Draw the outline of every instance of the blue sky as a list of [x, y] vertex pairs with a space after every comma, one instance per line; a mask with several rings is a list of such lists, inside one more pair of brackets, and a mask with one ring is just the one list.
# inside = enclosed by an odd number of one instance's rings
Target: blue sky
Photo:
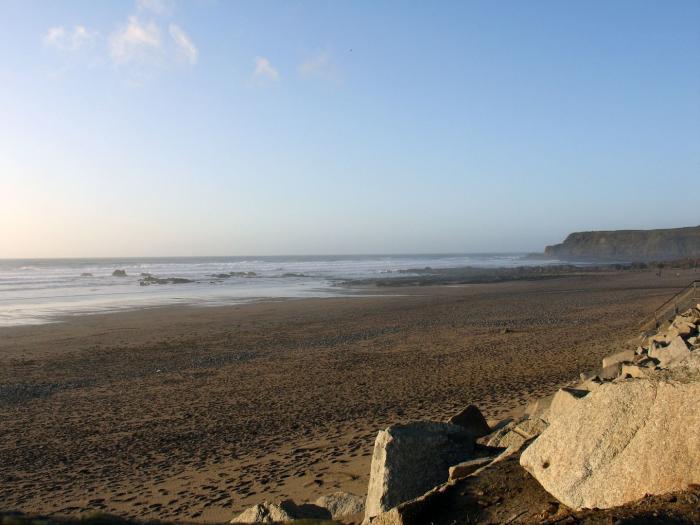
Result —
[[417, 2], [145, 0], [116, 2], [0, 0], [0, 225], [0, 257], [113, 256], [538, 251], [575, 230], [668, 227], [700, 224], [698, 179], [700, 167], [700, 1], [545, 1]]

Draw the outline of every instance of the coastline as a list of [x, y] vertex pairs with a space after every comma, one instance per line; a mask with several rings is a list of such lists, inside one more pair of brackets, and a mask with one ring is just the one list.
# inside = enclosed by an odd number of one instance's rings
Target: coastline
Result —
[[[259, 276], [254, 272], [232, 272], [213, 275], [195, 280], [147, 273], [117, 277], [87, 273], [89, 281], [81, 282], [83, 278], [68, 273], [55, 281], [47, 274], [41, 279], [49, 279], [43, 284], [32, 284], [33, 277], [24, 277], [12, 285], [17, 278], [0, 274], [0, 328], [25, 325], [30, 326], [59, 322], [81, 315], [97, 315], [164, 307], [186, 306], [197, 307], [228, 306], [289, 299], [344, 297], [348, 296], [389, 294], [392, 289], [430, 286], [497, 283], [501, 282], [547, 280], [581, 275], [644, 271], [656, 266], [644, 263], [590, 263], [494, 266], [474, 266], [407, 268], [378, 272], [368, 276], [349, 278], [289, 273], [274, 277]], [[681, 261], [677, 261], [680, 268], [689, 268]]]
[[271, 298], [331, 297], [354, 292], [339, 284], [345, 281], [406, 274], [410, 268], [453, 268], [473, 265], [486, 268], [506, 267], [529, 263], [516, 254], [452, 254], [412, 255], [401, 255], [234, 257], [207, 257], [17, 260], [0, 259], [0, 326], [51, 322], [64, 315], [108, 312], [163, 305], [184, 304], [197, 305], [238, 304]]
[[391, 423], [423, 418], [444, 419], [465, 404], [476, 403], [491, 420], [521, 409], [528, 401], [567, 382], [611, 352], [622, 339], [635, 336], [639, 320], [693, 274], [681, 270], [657, 278], [653, 272], [624, 272], [476, 285], [403, 287], [374, 297], [300, 299], [202, 308], [181, 306], [67, 318], [64, 323], [0, 329], [1, 417], [9, 423], [2, 431], [0, 503], [5, 508], [72, 515], [99, 510], [149, 519], [173, 519], [203, 522], [226, 521], [238, 511], [265, 498], [307, 501], [337, 489], [361, 493], [366, 485], [372, 443], [377, 430]]

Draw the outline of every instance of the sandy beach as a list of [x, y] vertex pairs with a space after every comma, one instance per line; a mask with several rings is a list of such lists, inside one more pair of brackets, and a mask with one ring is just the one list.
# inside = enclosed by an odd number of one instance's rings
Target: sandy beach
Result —
[[309, 501], [338, 489], [364, 494], [376, 430], [396, 422], [425, 418], [441, 420], [470, 402], [479, 406], [488, 418], [496, 419], [523, 408], [527, 401], [576, 379], [580, 371], [599, 365], [599, 360], [639, 333], [639, 321], [695, 275], [692, 271], [667, 272], [660, 278], [650, 271], [578, 275], [546, 280], [470, 285], [405, 287], [388, 290], [366, 289], [370, 296], [292, 300], [223, 307], [166, 307], [103, 315], [78, 316], [50, 325], [0, 328], [0, 508], [71, 515], [97, 510], [140, 518], [205, 522], [228, 521], [236, 512], [263, 499]]

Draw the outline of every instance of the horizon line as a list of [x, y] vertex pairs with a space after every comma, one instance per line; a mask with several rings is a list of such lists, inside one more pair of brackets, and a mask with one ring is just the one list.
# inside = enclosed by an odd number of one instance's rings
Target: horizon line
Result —
[[409, 252], [345, 253], [329, 253], [321, 254], [317, 253], [305, 254], [270, 254], [266, 255], [258, 254], [230, 255], [149, 255], [127, 256], [75, 256], [53, 257], [0, 257], [0, 261], [37, 260], [83, 260], [88, 259], [95, 260], [118, 259], [145, 259], [150, 258], [154, 259], [197, 258], [253, 258], [294, 257], [366, 257], [427, 256], [502, 255], [518, 255], [522, 256], [543, 255], [543, 252], [523, 251], [481, 251], [477, 252]]

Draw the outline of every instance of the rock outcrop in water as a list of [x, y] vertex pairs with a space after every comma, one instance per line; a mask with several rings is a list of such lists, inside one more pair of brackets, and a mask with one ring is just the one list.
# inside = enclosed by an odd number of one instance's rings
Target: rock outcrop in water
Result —
[[645, 261], [656, 261], [678, 259], [700, 256], [700, 226], [670, 229], [597, 231], [570, 233], [563, 243], [545, 247], [545, 256], [565, 260]]
[[148, 273], [141, 273], [142, 276], [139, 280], [139, 284], [142, 286], [156, 285], [169, 284], [182, 284], [191, 283], [195, 281], [189, 279], [173, 277], [169, 278], [159, 278], [152, 275]]

